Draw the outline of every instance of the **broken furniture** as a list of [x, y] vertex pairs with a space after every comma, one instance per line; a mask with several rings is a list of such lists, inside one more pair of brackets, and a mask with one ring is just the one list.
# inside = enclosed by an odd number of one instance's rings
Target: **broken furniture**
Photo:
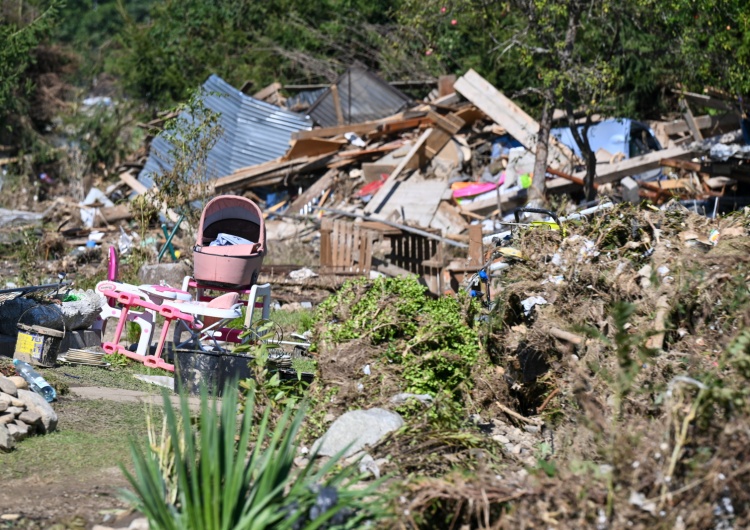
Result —
[[[149, 367], [157, 367], [174, 372], [174, 366], [161, 358], [170, 324], [176, 320], [184, 320], [192, 323], [195, 318], [192, 314], [184, 313], [174, 306], [162, 303], [169, 298], [186, 297], [179, 290], [163, 288], [159, 290], [153, 289], [149, 292], [136, 286], [114, 282], [100, 282], [96, 290], [107, 298], [115, 301], [120, 307], [111, 308], [107, 303], [102, 308], [102, 318], [119, 318], [113, 341], [103, 343], [102, 347], [107, 354], [120, 353]], [[140, 334], [136, 351], [132, 352], [120, 343], [125, 326], [128, 321], [136, 322], [140, 327]], [[157, 314], [164, 318], [155, 353], [151, 356], [150, 349]]]
[[[188, 345], [195, 349], [203, 351], [222, 351], [218, 341], [225, 339], [226, 331], [221, 330], [226, 323], [242, 316], [242, 303], [238, 303], [239, 299], [239, 293], [229, 292], [206, 302], [195, 301], [191, 302], [168, 301], [163, 304], [172, 307], [181, 313], [189, 315], [193, 318], [187, 319], [177, 318], [175, 322], [174, 341], [175, 350], [181, 349]], [[157, 347], [157, 351], [164, 346], [163, 341], [167, 337], [160, 337], [160, 343]], [[183, 341], [179, 339], [186, 332], [190, 337]]]
[[[443, 270], [445, 266], [440, 231], [434, 229], [410, 231], [393, 227], [378, 221], [365, 221], [360, 224], [342, 220], [332, 221], [324, 218], [321, 228], [321, 240], [320, 263], [321, 274], [336, 275], [369, 275], [370, 270], [376, 270], [391, 275], [400, 276], [415, 274], [423, 278], [425, 283], [432, 292], [438, 294], [443, 292]], [[373, 252], [375, 244], [380, 241], [387, 241], [390, 248], [384, 256], [384, 260], [373, 259]], [[376, 261], [381, 261], [376, 265], [372, 265]]]

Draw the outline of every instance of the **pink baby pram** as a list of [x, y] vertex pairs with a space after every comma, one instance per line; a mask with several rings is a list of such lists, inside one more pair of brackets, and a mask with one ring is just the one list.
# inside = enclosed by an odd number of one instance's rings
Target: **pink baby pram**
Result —
[[[256, 283], [266, 251], [265, 242], [265, 227], [262, 212], [254, 202], [241, 196], [223, 195], [212, 199], [205, 207], [202, 213], [194, 253], [194, 279], [202, 284], [234, 289], [248, 289]], [[219, 246], [209, 246], [213, 241], [232, 238], [221, 238], [220, 234], [238, 237], [247, 240], [247, 244], [231, 244]]]

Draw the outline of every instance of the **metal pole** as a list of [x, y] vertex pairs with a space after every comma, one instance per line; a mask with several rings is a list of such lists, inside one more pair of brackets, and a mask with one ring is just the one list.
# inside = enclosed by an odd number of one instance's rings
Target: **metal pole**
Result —
[[165, 244], [162, 247], [158, 255], [157, 260], [158, 264], [167, 250], [169, 250], [172, 258], [176, 263], [177, 258], [172, 245], [171, 242], [184, 218], [184, 215], [180, 215], [172, 231], [167, 236], [167, 231], [166, 224], [161, 225], [167, 239]]

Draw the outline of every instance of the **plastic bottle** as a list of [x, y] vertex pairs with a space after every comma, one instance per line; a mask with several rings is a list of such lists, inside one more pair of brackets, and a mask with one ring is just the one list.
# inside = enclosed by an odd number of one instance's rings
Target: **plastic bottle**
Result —
[[48, 402], [53, 402], [56, 398], [56, 390], [51, 386], [47, 382], [32, 366], [25, 362], [15, 359], [13, 363], [18, 374], [28, 382], [31, 389], [42, 396]]

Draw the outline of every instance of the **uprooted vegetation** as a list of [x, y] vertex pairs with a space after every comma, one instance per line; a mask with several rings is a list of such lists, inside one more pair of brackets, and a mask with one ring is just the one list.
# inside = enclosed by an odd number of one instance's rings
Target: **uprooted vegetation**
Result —
[[[369, 450], [374, 457], [389, 459], [382, 472], [393, 473], [398, 524], [404, 527], [530, 528], [552, 526], [564, 528], [741, 528], [750, 523], [746, 482], [750, 477], [747, 453], [750, 412], [747, 397], [750, 374], [750, 317], [748, 211], [712, 221], [676, 206], [661, 211], [621, 206], [592, 219], [568, 223], [565, 232], [519, 228], [508, 243], [522, 253], [491, 285], [492, 310], [466, 297], [431, 299], [415, 279], [356, 280], [349, 283], [320, 307], [317, 317], [316, 340], [319, 376], [312, 388], [311, 435], [321, 434], [324, 413], [380, 406], [400, 411], [408, 424]], [[393, 402], [392, 397], [403, 392], [432, 395], [432, 401]], [[537, 296], [537, 305], [529, 310], [521, 302]]]

